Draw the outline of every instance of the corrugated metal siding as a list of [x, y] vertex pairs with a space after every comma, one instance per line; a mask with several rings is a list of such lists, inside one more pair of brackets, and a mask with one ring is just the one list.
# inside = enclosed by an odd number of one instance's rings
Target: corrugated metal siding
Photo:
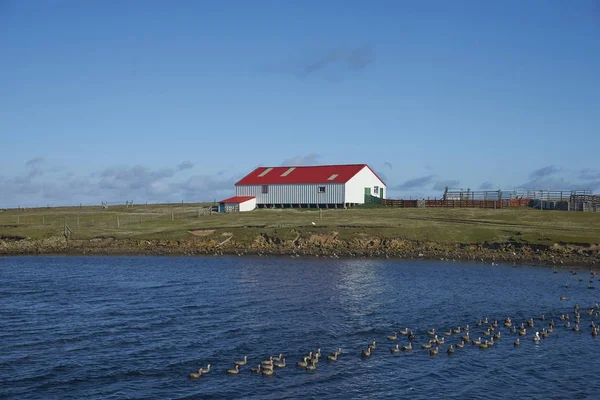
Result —
[[[279, 184], [269, 185], [269, 194], [262, 194], [262, 185], [236, 185], [236, 196], [256, 196], [256, 204], [344, 204], [344, 199], [345, 185], [340, 182], [335, 184]], [[317, 189], [321, 186], [325, 186], [325, 193], [319, 193]]]

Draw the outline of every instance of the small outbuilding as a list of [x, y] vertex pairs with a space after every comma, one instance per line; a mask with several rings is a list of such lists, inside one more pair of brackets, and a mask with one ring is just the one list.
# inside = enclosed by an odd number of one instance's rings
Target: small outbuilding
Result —
[[226, 199], [219, 201], [219, 212], [225, 213], [230, 212], [236, 212], [251, 211], [256, 208], [256, 197], [252, 196], [237, 196]]

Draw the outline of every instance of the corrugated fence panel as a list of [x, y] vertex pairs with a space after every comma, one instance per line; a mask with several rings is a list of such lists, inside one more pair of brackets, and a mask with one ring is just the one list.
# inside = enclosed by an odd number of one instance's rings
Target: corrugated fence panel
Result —
[[[336, 184], [312, 184], [268, 185], [268, 193], [262, 193], [262, 185], [242, 185], [236, 186], [236, 196], [255, 196], [257, 200], [257, 204], [344, 204], [344, 184]], [[319, 192], [319, 187], [325, 187], [325, 193]]]

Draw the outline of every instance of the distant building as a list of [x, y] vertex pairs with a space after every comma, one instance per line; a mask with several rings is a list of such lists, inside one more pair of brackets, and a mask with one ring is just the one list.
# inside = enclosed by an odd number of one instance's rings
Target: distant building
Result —
[[237, 196], [226, 199], [219, 201], [219, 212], [237, 212], [250, 211], [256, 208], [256, 198], [253, 196]]
[[296, 207], [306, 208], [310, 207], [331, 208], [341, 208], [365, 203], [365, 198], [376, 197], [384, 199], [387, 192], [386, 185], [367, 164], [353, 164], [349, 165], [294, 166], [274, 167], [261, 167], [257, 168], [235, 184], [235, 192], [236, 198], [254, 198], [257, 207], [279, 207], [283, 208]]

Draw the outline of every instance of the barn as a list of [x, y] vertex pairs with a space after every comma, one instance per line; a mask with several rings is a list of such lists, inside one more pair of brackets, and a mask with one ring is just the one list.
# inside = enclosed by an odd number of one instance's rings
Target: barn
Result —
[[253, 196], [235, 196], [230, 198], [219, 201], [219, 212], [236, 212], [251, 211], [256, 208], [256, 198]]
[[328, 208], [341, 208], [365, 203], [365, 198], [373, 196], [385, 199], [386, 186], [382, 179], [366, 164], [350, 164], [346, 165], [292, 166], [272, 167], [258, 167], [240, 180], [235, 185], [235, 197], [254, 197], [258, 208], [289, 208], [294, 207], [307, 208], [311, 207]]

